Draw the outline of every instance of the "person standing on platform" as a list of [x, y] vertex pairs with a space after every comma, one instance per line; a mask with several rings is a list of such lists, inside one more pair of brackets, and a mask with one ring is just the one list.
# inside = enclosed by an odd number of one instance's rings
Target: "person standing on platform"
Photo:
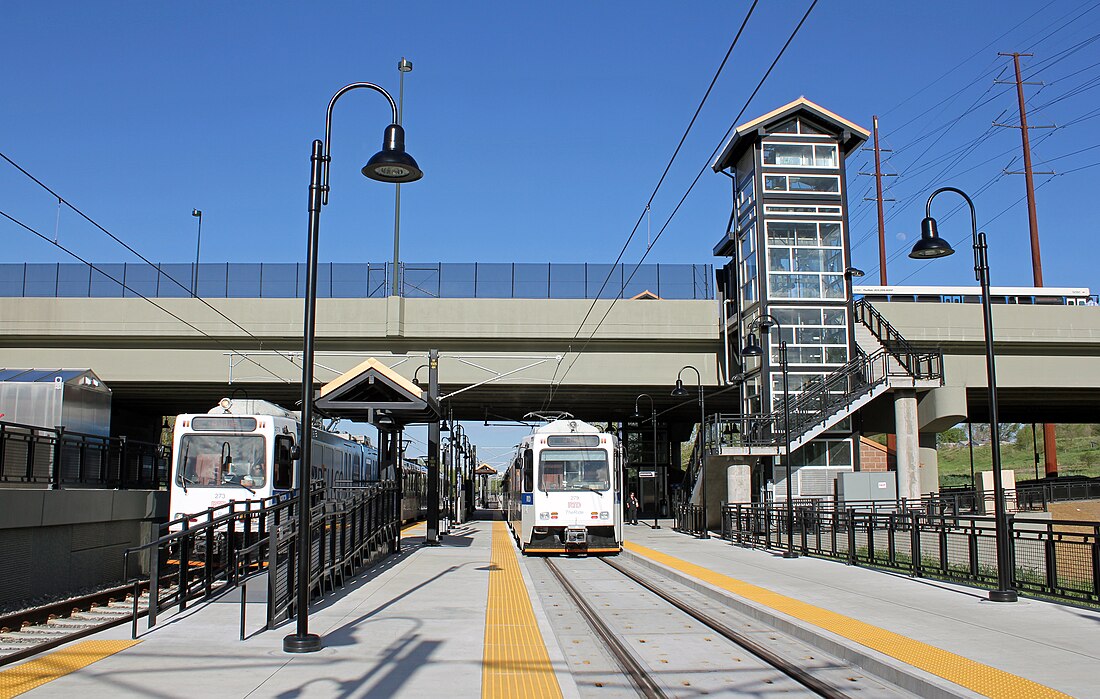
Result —
[[630, 492], [627, 503], [627, 523], [633, 525], [638, 525], [638, 514], [639, 502], [634, 492]]

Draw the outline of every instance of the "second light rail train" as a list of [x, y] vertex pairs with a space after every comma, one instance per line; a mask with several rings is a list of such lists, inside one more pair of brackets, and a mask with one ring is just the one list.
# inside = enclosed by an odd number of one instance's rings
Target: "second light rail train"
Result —
[[[296, 447], [300, 439], [301, 426], [298, 414], [262, 400], [223, 401], [205, 414], [181, 414], [176, 417], [173, 438], [170, 501], [173, 522], [182, 522], [197, 513], [235, 501], [262, 501], [288, 495], [296, 483], [299, 464]], [[310, 481], [316, 485], [323, 483], [326, 500], [341, 500], [353, 489], [384, 481], [394, 481], [396, 473], [380, 473], [378, 450], [364, 438], [314, 429]], [[424, 514], [425, 468], [414, 462], [402, 461], [400, 477], [402, 488], [401, 518], [406, 521], [418, 519]]]

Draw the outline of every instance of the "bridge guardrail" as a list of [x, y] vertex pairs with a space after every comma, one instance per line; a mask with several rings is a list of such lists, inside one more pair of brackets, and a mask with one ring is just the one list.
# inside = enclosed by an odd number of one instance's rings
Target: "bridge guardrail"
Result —
[[[714, 299], [713, 264], [661, 264], [477, 263], [400, 263], [396, 272], [401, 296], [412, 298], [608, 298], [631, 298], [646, 291], [665, 299]], [[306, 271], [303, 263], [200, 263], [197, 276], [193, 263], [148, 265], [143, 263], [96, 264], [97, 269], [74, 263], [0, 263], [0, 297], [99, 298], [145, 297], [150, 298], [188, 298], [196, 292], [202, 298], [304, 298]], [[331, 263], [318, 265], [318, 298], [384, 298], [392, 292], [394, 273], [393, 263]], [[192, 289], [193, 279], [197, 279], [197, 289]]]

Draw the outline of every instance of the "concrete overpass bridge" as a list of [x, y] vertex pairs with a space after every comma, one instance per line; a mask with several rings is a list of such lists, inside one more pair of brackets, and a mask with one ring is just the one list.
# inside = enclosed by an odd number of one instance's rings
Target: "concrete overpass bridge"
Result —
[[[372, 295], [371, 288], [388, 289], [388, 282], [370, 285], [371, 266], [366, 264], [364, 288], [341, 294], [337, 266], [330, 267], [317, 315], [318, 382], [328, 381], [372, 355], [412, 379], [430, 347], [441, 350], [441, 393], [459, 420], [513, 419], [538, 408], [561, 409], [592, 420], [627, 420], [639, 393], [649, 393], [682, 437], [698, 419], [694, 398], [674, 399], [668, 393], [680, 368], [691, 363], [701, 371], [709, 412], [738, 412], [738, 396], [724, 361], [730, 341], [726, 337], [706, 265], [648, 265], [637, 282], [628, 276], [629, 267], [566, 265], [564, 274], [551, 265], [464, 265], [458, 277], [440, 266], [425, 266], [404, 297]], [[91, 367], [113, 389], [116, 422], [132, 437], [159, 427], [156, 416], [206, 408], [235, 391], [293, 406], [299, 394], [302, 311], [300, 265], [258, 265], [234, 288], [234, 265], [218, 265], [200, 275], [199, 299], [164, 284], [163, 273], [141, 276], [116, 289], [94, 278], [75, 280], [62, 264], [44, 281], [25, 271], [18, 285], [11, 269], [0, 270], [0, 367]], [[994, 308], [1001, 410], [1004, 421], [1090, 422], [1100, 420], [1100, 307], [1000, 305]], [[984, 344], [979, 304], [876, 302], [875, 307], [915, 348], [944, 352], [944, 386], [919, 388], [920, 429], [935, 432], [966, 418], [985, 420]], [[894, 412], [889, 391], [860, 407], [857, 418], [865, 431], [890, 431]]]

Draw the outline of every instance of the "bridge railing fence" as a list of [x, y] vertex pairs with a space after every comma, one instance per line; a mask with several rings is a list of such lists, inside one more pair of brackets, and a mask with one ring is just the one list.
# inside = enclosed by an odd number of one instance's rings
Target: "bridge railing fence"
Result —
[[[715, 297], [713, 264], [689, 264], [487, 263], [400, 263], [395, 271], [392, 263], [331, 263], [318, 265], [317, 288], [318, 298], [384, 298], [392, 293], [395, 273], [400, 295], [411, 298], [577, 298], [630, 298], [646, 292], [664, 299], [711, 299]], [[148, 298], [185, 298], [195, 295], [205, 298], [304, 298], [307, 267], [302, 263], [200, 263], [197, 268], [190, 263], [149, 265], [138, 263], [97, 264], [97, 268], [75, 263], [0, 263], [0, 297], [95, 298], [118, 298], [144, 296]]]
[[157, 490], [167, 485], [169, 465], [169, 448], [163, 445], [119, 437], [113, 438], [69, 431], [61, 427], [50, 428], [0, 421], [0, 486], [56, 489], [80, 487]]

